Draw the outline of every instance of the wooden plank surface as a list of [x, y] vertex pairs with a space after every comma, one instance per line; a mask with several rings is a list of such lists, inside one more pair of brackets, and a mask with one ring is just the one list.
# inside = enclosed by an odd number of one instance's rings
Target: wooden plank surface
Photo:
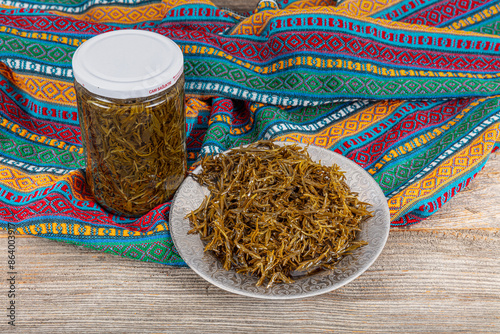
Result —
[[[176, 333], [293, 333], [366, 332], [389, 333], [431, 332], [500, 333], [500, 274], [500, 235], [498, 231], [481, 230], [415, 231], [396, 230], [391, 232], [388, 242], [381, 256], [369, 270], [350, 284], [328, 294], [296, 301], [268, 301], [248, 298], [228, 293], [206, 282], [189, 269], [177, 269], [155, 264], [142, 263], [38, 238], [18, 238], [16, 303], [17, 308], [16, 329], [23, 333], [132, 333], [153, 332]], [[0, 332], [14, 331], [6, 323], [5, 314], [7, 284], [2, 284]], [[6, 249], [6, 238], [1, 238], [0, 249]], [[1, 273], [6, 273], [5, 260], [1, 260]]]
[[[328, 294], [296, 301], [269, 301], [252, 299], [228, 293], [204, 281], [188, 268], [180, 269], [156, 264], [144, 263], [30, 236], [18, 236], [16, 240], [16, 329], [7, 325], [6, 309], [8, 301], [7, 234], [0, 231], [0, 296], [0, 332], [39, 333], [250, 333], [319, 333], [342, 332], [405, 333], [500, 333], [500, 154], [495, 154], [466, 190], [461, 192], [429, 219], [412, 227], [392, 230], [383, 253], [369, 270], [350, 284]], [[253, 9], [257, 0], [218, 0], [217, 4], [245, 11]]]

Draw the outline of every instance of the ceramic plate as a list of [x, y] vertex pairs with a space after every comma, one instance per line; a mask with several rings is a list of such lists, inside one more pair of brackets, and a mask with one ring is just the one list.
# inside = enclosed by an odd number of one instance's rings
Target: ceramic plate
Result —
[[[187, 177], [178, 190], [172, 205], [169, 219], [171, 234], [176, 248], [189, 267], [206, 280], [222, 289], [246, 296], [269, 299], [288, 299], [308, 297], [328, 292], [343, 286], [357, 277], [367, 270], [380, 254], [386, 242], [389, 233], [390, 223], [389, 210], [385, 196], [376, 182], [367, 172], [350, 160], [336, 153], [314, 146], [309, 146], [308, 151], [312, 159], [325, 165], [337, 164], [345, 173], [347, 183], [353, 192], [358, 192], [360, 200], [372, 204], [370, 210], [374, 210], [374, 216], [362, 223], [361, 230], [356, 238], [367, 241], [368, 245], [356, 249], [353, 254], [343, 258], [334, 270], [326, 270], [298, 279], [293, 284], [276, 284], [269, 288], [254, 286], [257, 281], [256, 277], [238, 274], [234, 270], [228, 271], [224, 270], [221, 263], [212, 255], [203, 251], [204, 246], [198, 234], [187, 234], [191, 228], [189, 220], [184, 218], [189, 213], [199, 207], [203, 199], [209, 192], [205, 187], [201, 187], [193, 178]], [[293, 144], [287, 142], [275, 142], [279, 145]], [[193, 173], [199, 173], [202, 167], [198, 167]], [[304, 147], [307, 145], [297, 144]]]

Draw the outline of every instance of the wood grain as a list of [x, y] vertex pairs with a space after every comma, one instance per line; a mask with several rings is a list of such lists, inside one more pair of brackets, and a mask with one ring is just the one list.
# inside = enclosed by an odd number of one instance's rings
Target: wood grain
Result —
[[[266, 301], [230, 294], [204, 281], [189, 269], [179, 269], [125, 259], [39, 238], [17, 238], [17, 329], [25, 333], [118, 333], [127, 332], [206, 333], [292, 333], [367, 332], [385, 333], [394, 332], [500, 332], [499, 302], [500, 294], [500, 233], [481, 230], [443, 231], [400, 231], [391, 233], [388, 243], [381, 256], [369, 270], [353, 282], [333, 292], [316, 297], [293, 301]], [[0, 319], [0, 333], [9, 330], [3, 315]], [[0, 305], [5, 311], [6, 295], [3, 291], [0, 295]], [[6, 238], [0, 240], [0, 249], [6, 249]], [[1, 273], [6, 272], [4, 259], [0, 263]]]

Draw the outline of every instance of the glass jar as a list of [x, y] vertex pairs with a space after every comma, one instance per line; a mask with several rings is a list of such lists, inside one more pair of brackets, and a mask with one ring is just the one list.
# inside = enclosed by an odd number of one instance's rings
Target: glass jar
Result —
[[[184, 107], [184, 79], [181, 52], [177, 45], [165, 37], [155, 33], [132, 30], [122, 30], [97, 36], [84, 43], [76, 52], [73, 61], [79, 121], [81, 126], [82, 140], [86, 156], [86, 180], [97, 202], [112, 213], [130, 216], [140, 216], [172, 198], [185, 177], [187, 169], [186, 160], [186, 127]], [[157, 62], [167, 62], [167, 66], [154, 64]], [[109, 67], [114, 58], [118, 64]], [[84, 48], [91, 41], [95, 42]]]

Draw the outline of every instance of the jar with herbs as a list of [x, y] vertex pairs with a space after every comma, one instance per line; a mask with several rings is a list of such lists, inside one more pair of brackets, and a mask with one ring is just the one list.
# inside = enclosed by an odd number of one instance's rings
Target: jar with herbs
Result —
[[171, 40], [159, 34], [137, 30], [120, 30], [92, 37], [78, 48], [73, 58], [73, 67], [78, 110], [82, 140], [86, 156], [86, 180], [97, 202], [111, 213], [135, 217], [142, 215], [171, 198], [186, 176], [186, 127], [184, 105], [183, 55], [179, 47]]

